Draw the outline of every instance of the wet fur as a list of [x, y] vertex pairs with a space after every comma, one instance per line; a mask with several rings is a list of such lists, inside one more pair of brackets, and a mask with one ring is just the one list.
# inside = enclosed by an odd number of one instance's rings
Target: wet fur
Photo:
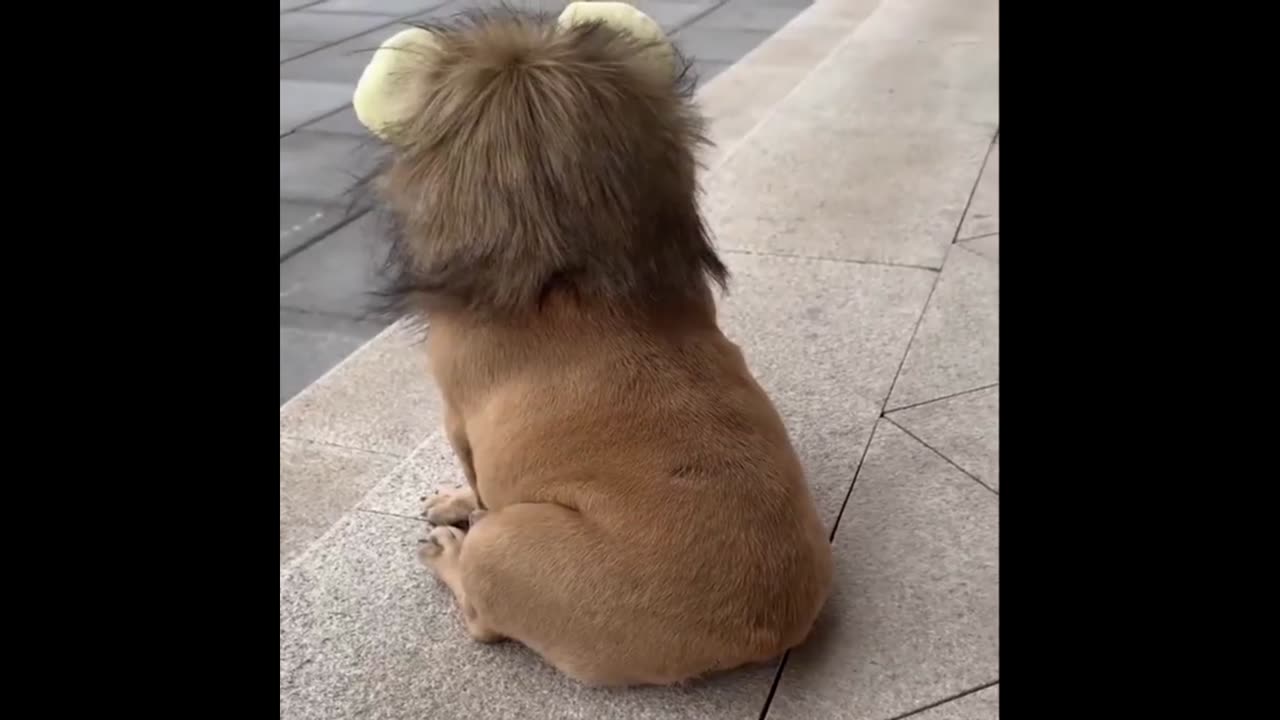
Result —
[[[445, 405], [445, 428], [473, 492], [450, 493], [427, 501], [426, 515], [438, 524], [423, 546], [422, 559], [453, 592], [467, 630], [479, 641], [519, 640], [576, 680], [595, 685], [668, 684], [777, 657], [806, 638], [830, 590], [831, 550], [784, 425], [735, 346], [717, 328], [713, 288], [728, 279], [698, 213], [695, 160], [703, 129], [684, 81], [655, 75], [640, 43], [603, 25], [559, 31], [551, 19], [505, 13], [469, 16], [436, 31], [444, 48], [423, 63], [423, 112], [399, 130], [402, 142], [376, 184], [396, 224], [392, 294], [406, 310], [429, 318], [428, 355]], [[471, 520], [468, 532], [442, 524]]]

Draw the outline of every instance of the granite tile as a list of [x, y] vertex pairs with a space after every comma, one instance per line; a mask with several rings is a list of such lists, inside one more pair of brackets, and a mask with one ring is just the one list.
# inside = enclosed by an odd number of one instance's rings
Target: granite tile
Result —
[[887, 413], [890, 419], [921, 441], [994, 490], [999, 490], [999, 390], [998, 386]]
[[280, 351], [279, 362], [280, 384], [280, 404], [284, 404], [318, 379], [376, 334], [377, 329], [369, 325], [320, 316], [306, 317], [305, 321], [299, 323], [297, 314], [286, 320], [287, 311], [282, 311], [280, 330]]
[[757, 720], [776, 670], [773, 666], [758, 667], [682, 687], [617, 690], [587, 688], [567, 679], [519, 643], [480, 644], [468, 639], [448, 591], [417, 562], [416, 553], [425, 524], [416, 520], [354, 511], [281, 572], [280, 713], [282, 720], [315, 720], [346, 717], [379, 718], [582, 718]]
[[999, 720], [999, 684], [991, 686], [910, 716], [911, 720]]
[[874, 437], [835, 536], [836, 576], [834, 591], [811, 641], [790, 654], [769, 711], [768, 720], [893, 718], [998, 679], [999, 610], [998, 605], [998, 498], [887, 421], [877, 424]]
[[426, 353], [419, 336], [402, 324], [397, 323], [381, 333], [321, 379], [308, 387], [281, 408], [280, 435], [403, 456], [407, 455], [428, 436], [440, 428], [441, 419], [439, 393], [428, 372]]
[[282, 565], [306, 548], [355, 504], [380, 478], [394, 467], [399, 459], [389, 456], [282, 437], [280, 448], [280, 547]]
[[960, 230], [958, 237], [963, 239], [992, 234], [999, 232], [999, 144], [998, 139], [992, 147], [974, 193]]
[[958, 244], [962, 247], [985, 257], [997, 263], [999, 262], [999, 234], [981, 236], [967, 240], [958, 241]]
[[999, 265], [957, 245], [952, 247], [934, 292], [904, 362], [887, 407], [892, 409], [936, 399], [993, 384], [999, 381]]

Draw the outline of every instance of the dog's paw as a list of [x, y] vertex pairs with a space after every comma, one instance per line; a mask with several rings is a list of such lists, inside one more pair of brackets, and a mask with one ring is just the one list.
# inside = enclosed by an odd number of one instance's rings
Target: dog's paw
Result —
[[470, 486], [451, 490], [447, 490], [430, 497], [424, 498], [424, 508], [421, 514], [430, 522], [437, 525], [456, 525], [466, 522], [471, 514], [479, 508], [475, 495]]
[[465, 533], [461, 530], [451, 526], [443, 525], [431, 529], [427, 536], [419, 540], [420, 545], [418, 555], [420, 560], [429, 566], [434, 567], [442, 562], [448, 562], [457, 559]]

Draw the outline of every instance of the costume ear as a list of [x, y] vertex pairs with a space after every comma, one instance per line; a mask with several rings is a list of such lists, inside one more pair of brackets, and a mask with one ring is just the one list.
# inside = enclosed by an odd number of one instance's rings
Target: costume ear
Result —
[[622, 2], [593, 2], [580, 1], [569, 3], [559, 17], [558, 22], [560, 26], [566, 28], [578, 25], [593, 23], [600, 23], [626, 32], [639, 41], [656, 43], [653, 53], [655, 65], [674, 74], [675, 68], [675, 53], [659, 23], [632, 5]]
[[360, 77], [353, 98], [353, 107], [359, 121], [374, 134], [386, 140], [390, 140], [389, 133], [397, 126], [409, 119], [422, 102], [422, 88], [420, 84], [429, 74], [427, 70], [438, 48], [437, 39], [431, 32], [420, 28], [411, 28], [399, 32], [381, 44]]

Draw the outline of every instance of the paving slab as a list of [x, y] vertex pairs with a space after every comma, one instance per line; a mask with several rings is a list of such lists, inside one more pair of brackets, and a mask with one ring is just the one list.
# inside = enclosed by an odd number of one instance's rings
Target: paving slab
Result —
[[[384, 16], [385, 26], [350, 38], [303, 56], [288, 61], [280, 65], [280, 78], [285, 79], [306, 80], [355, 84], [374, 53], [382, 42], [408, 26], [405, 22]], [[420, 18], [437, 17], [437, 13], [426, 13]]]
[[836, 573], [834, 591], [810, 643], [790, 653], [768, 714], [769, 720], [888, 720], [998, 679], [998, 498], [887, 421], [879, 423], [835, 537]]
[[[823, 519], [830, 528], [846, 495], [871, 432], [935, 275], [929, 271], [835, 262], [729, 254], [725, 259], [734, 277], [730, 295], [721, 304], [720, 317], [727, 336], [740, 346], [748, 364], [786, 421]], [[440, 484], [458, 481], [457, 465], [443, 440], [433, 439], [415, 452], [416, 460], [367, 499], [362, 508], [410, 516], [416, 514], [417, 498]]]
[[280, 305], [284, 307], [314, 313], [333, 315], [359, 320], [375, 312], [378, 299], [372, 294], [377, 285], [377, 276], [385, 254], [383, 236], [374, 214], [367, 213], [284, 261], [280, 267]]
[[746, 54], [769, 37], [770, 33], [766, 31], [735, 29], [723, 29], [703, 27], [698, 22], [676, 33], [673, 37], [673, 41], [685, 56], [695, 61], [730, 63]]
[[[994, 4], [988, 0], [906, 0], [875, 10], [856, 28], [853, 38], [828, 54], [819, 69], [806, 77], [750, 135], [751, 142], [729, 156], [707, 182], [708, 212], [721, 229], [721, 242], [725, 247], [938, 268], [955, 235], [997, 125], [998, 36]], [[801, 17], [746, 60], [755, 63], [786, 54], [786, 43], [803, 46], [801, 30], [820, 32]], [[832, 147], [842, 148], [839, 162], [832, 161]]]
[[748, 0], [730, 0], [696, 22], [697, 26], [701, 28], [750, 30], [773, 32], [782, 27], [805, 8], [809, 3], [799, 3], [787, 5], [774, 3], [752, 2]]
[[332, 43], [370, 31], [377, 27], [387, 25], [393, 22], [393, 18], [377, 15], [315, 13], [307, 9], [285, 14], [280, 17], [280, 40], [322, 43]]
[[287, 133], [317, 118], [333, 112], [342, 106], [350, 104], [354, 91], [354, 85], [335, 83], [288, 80], [281, 80], [279, 85], [280, 93], [280, 134]]
[[280, 432], [283, 437], [301, 438], [371, 451], [405, 456], [441, 426], [439, 391], [429, 377], [426, 356], [420, 334], [405, 324], [398, 323], [391, 326], [281, 407]]
[[991, 385], [999, 381], [999, 265], [958, 245], [954, 244], [895, 384], [887, 407], [891, 410]]
[[320, 0], [280, 0], [280, 9], [282, 13], [289, 11], [298, 9], [317, 2]]
[[349, 355], [377, 334], [378, 328], [374, 325], [353, 322], [340, 318], [310, 315], [282, 310], [280, 325], [280, 403], [284, 403], [315, 381], [338, 362]]
[[998, 233], [999, 229], [999, 143], [998, 138], [993, 144], [975, 191], [958, 236], [963, 239]]
[[349, 219], [346, 207], [306, 202], [282, 202], [280, 204], [280, 254], [282, 258], [310, 240], [323, 235]]
[[306, 125], [305, 129], [313, 131], [348, 135], [361, 138], [370, 138], [370, 133], [359, 121], [354, 112], [349, 106], [340, 111], [327, 115]]
[[319, 537], [356, 503], [377, 481], [393, 469], [399, 460], [395, 457], [283, 437], [280, 448], [280, 548], [282, 565]]
[[997, 263], [999, 262], [999, 234], [991, 235], [981, 236], [967, 240], [959, 241], [960, 246], [985, 257]]
[[280, 50], [280, 60], [282, 63], [287, 60], [311, 51], [321, 46], [321, 44], [310, 42], [286, 41], [281, 40], [279, 44]]
[[999, 685], [996, 684], [910, 716], [911, 720], [999, 720]]
[[426, 526], [418, 520], [356, 511], [347, 515], [281, 573], [280, 717], [287, 720], [351, 718], [578, 718], [757, 720], [769, 691], [776, 667], [761, 666], [686, 687], [621, 690], [590, 689], [570, 681], [518, 643], [478, 644], [468, 638], [448, 593], [416, 560], [417, 541]]
[[893, 422], [992, 489], [999, 491], [999, 390], [998, 386], [891, 412], [887, 415]]
[[375, 169], [378, 159], [375, 147], [369, 139], [303, 131], [295, 131], [280, 140], [280, 198], [286, 201], [304, 201], [324, 203], [347, 203], [350, 199], [348, 192], [360, 178], [366, 176]]
[[307, 12], [316, 13], [357, 13], [401, 17], [423, 12], [447, 4], [447, 0], [325, 0], [307, 8]]

